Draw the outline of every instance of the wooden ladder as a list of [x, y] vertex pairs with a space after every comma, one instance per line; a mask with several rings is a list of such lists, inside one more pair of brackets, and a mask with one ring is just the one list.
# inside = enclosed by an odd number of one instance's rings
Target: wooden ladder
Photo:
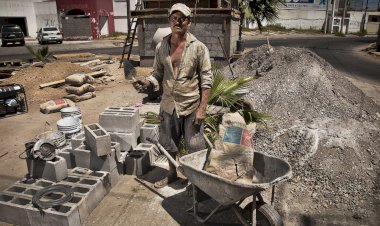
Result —
[[[138, 18], [132, 18], [134, 19], [129, 20], [129, 24], [128, 29], [127, 36], [124, 43], [123, 48], [122, 56], [120, 61], [119, 64], [119, 68], [121, 68], [123, 63], [124, 58], [126, 53], [127, 55], [126, 59], [129, 61], [132, 50], [136, 32], [137, 28], [137, 26]], [[143, 8], [141, 1], [138, 1], [136, 5], [135, 11], [140, 10]]]

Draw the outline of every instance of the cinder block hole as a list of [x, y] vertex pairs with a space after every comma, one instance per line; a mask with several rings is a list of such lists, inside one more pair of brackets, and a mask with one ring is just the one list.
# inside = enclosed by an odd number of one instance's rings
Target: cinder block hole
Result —
[[73, 172], [73, 173], [78, 174], [85, 175], [83, 174], [87, 174], [91, 171], [89, 169], [81, 168], [77, 169], [76, 168]]
[[92, 131], [98, 136], [103, 136], [107, 134], [102, 130], [94, 130], [96, 131]]
[[145, 128], [153, 128], [157, 126], [154, 125], [146, 124], [142, 127]]
[[80, 179], [81, 178], [71, 177], [70, 176], [68, 177], [64, 180], [72, 183], [77, 183]]
[[125, 107], [127, 108], [123, 108], [123, 110], [133, 112], [137, 111], [136, 110], [135, 108]]
[[8, 191], [17, 193], [21, 193], [25, 191], [26, 189], [26, 188], [15, 186], [13, 186], [9, 188]]
[[58, 212], [62, 213], [66, 213], [70, 211], [71, 207], [62, 205], [60, 205], [58, 206], [52, 207], [51, 209]]
[[118, 107], [110, 107], [105, 110], [120, 110], [122, 108]]
[[97, 183], [97, 180], [88, 179], [84, 179], [80, 181], [80, 184], [93, 185]]
[[45, 187], [49, 186], [53, 184], [52, 182], [44, 181], [39, 181], [35, 184], [38, 186]]
[[72, 199], [68, 202], [76, 204], [80, 202], [82, 199], [82, 197], [81, 197], [76, 196], [72, 197]]
[[146, 148], [151, 148], [152, 146], [152, 144], [141, 144], [140, 142], [141, 147]]
[[79, 193], [84, 194], [88, 192], [89, 192], [90, 189], [88, 188], [79, 187], [75, 187], [74, 186], [73, 191]]
[[35, 180], [33, 179], [30, 179], [20, 182], [24, 184], [30, 184], [28, 185], [35, 183]]
[[12, 196], [4, 195], [0, 195], [0, 201], [5, 202], [10, 202], [8, 201], [12, 200], [13, 197]]
[[43, 196], [43, 199], [50, 200], [57, 200], [63, 197], [64, 194], [63, 193], [59, 193], [53, 192], [55, 193], [50, 193], [46, 195]]
[[104, 173], [98, 172], [92, 172], [90, 175], [90, 176], [103, 177]]
[[27, 199], [19, 198], [16, 198], [10, 202], [16, 204], [20, 205], [24, 205], [23, 206], [28, 204], [32, 202], [31, 201]]
[[133, 114], [129, 113], [121, 113], [118, 115], [125, 116], [133, 117]]
[[101, 114], [105, 115], [115, 115], [118, 113], [114, 112], [105, 112]]
[[32, 189], [27, 189], [24, 193], [24, 194], [31, 195], [35, 195], [37, 191], [38, 190]]
[[138, 159], [139, 158], [143, 157], [144, 155], [144, 153], [140, 152], [130, 152], [128, 156], [132, 158]]
[[99, 128], [100, 127], [96, 124], [91, 124], [87, 126], [92, 130], [98, 130]]

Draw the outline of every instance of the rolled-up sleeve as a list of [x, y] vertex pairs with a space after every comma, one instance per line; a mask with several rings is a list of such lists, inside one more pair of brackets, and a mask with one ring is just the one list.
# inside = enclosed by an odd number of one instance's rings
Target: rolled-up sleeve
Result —
[[160, 88], [160, 83], [162, 82], [164, 74], [164, 69], [160, 59], [159, 47], [162, 45], [160, 44], [156, 46], [155, 55], [153, 66], [153, 73], [146, 79], [151, 82], [154, 91], [158, 91]]
[[213, 78], [211, 64], [209, 51], [207, 47], [203, 44], [199, 46], [201, 49], [198, 63], [199, 63], [198, 67], [199, 69], [201, 81], [201, 87], [204, 88], [211, 88], [212, 86], [212, 82]]

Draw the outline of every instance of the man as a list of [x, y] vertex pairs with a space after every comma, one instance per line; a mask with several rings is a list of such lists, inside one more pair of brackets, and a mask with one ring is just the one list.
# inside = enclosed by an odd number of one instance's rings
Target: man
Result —
[[[160, 133], [159, 142], [171, 155], [175, 159], [177, 154], [181, 136], [184, 137], [186, 147], [189, 153], [192, 153], [206, 148], [203, 134], [204, 120], [206, 116], [206, 108], [212, 82], [212, 76], [209, 52], [206, 46], [192, 35], [188, 30], [191, 24], [190, 16], [191, 12], [190, 8], [180, 2], [172, 6], [170, 10], [168, 19], [172, 33], [165, 37], [156, 47], [153, 74], [145, 80], [139, 80], [136, 82], [146, 88], [152, 86], [154, 91], [158, 91], [161, 85], [163, 89], [163, 93], [160, 106]], [[160, 188], [165, 186], [177, 179], [177, 173], [173, 164], [169, 163], [169, 171], [165, 178], [155, 183], [155, 187]]]

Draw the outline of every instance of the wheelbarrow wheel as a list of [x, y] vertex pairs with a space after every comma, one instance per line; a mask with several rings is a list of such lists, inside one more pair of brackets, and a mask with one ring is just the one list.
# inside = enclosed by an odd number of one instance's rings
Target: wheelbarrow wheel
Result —
[[[256, 225], [259, 226], [283, 226], [283, 222], [281, 217], [277, 211], [269, 204], [265, 203], [263, 204], [259, 202], [257, 202], [256, 206], [260, 206], [259, 207], [256, 214], [257, 214], [257, 220]], [[243, 210], [243, 215], [245, 219], [247, 219], [248, 223], [252, 225], [252, 202], [248, 204], [247, 204]]]

